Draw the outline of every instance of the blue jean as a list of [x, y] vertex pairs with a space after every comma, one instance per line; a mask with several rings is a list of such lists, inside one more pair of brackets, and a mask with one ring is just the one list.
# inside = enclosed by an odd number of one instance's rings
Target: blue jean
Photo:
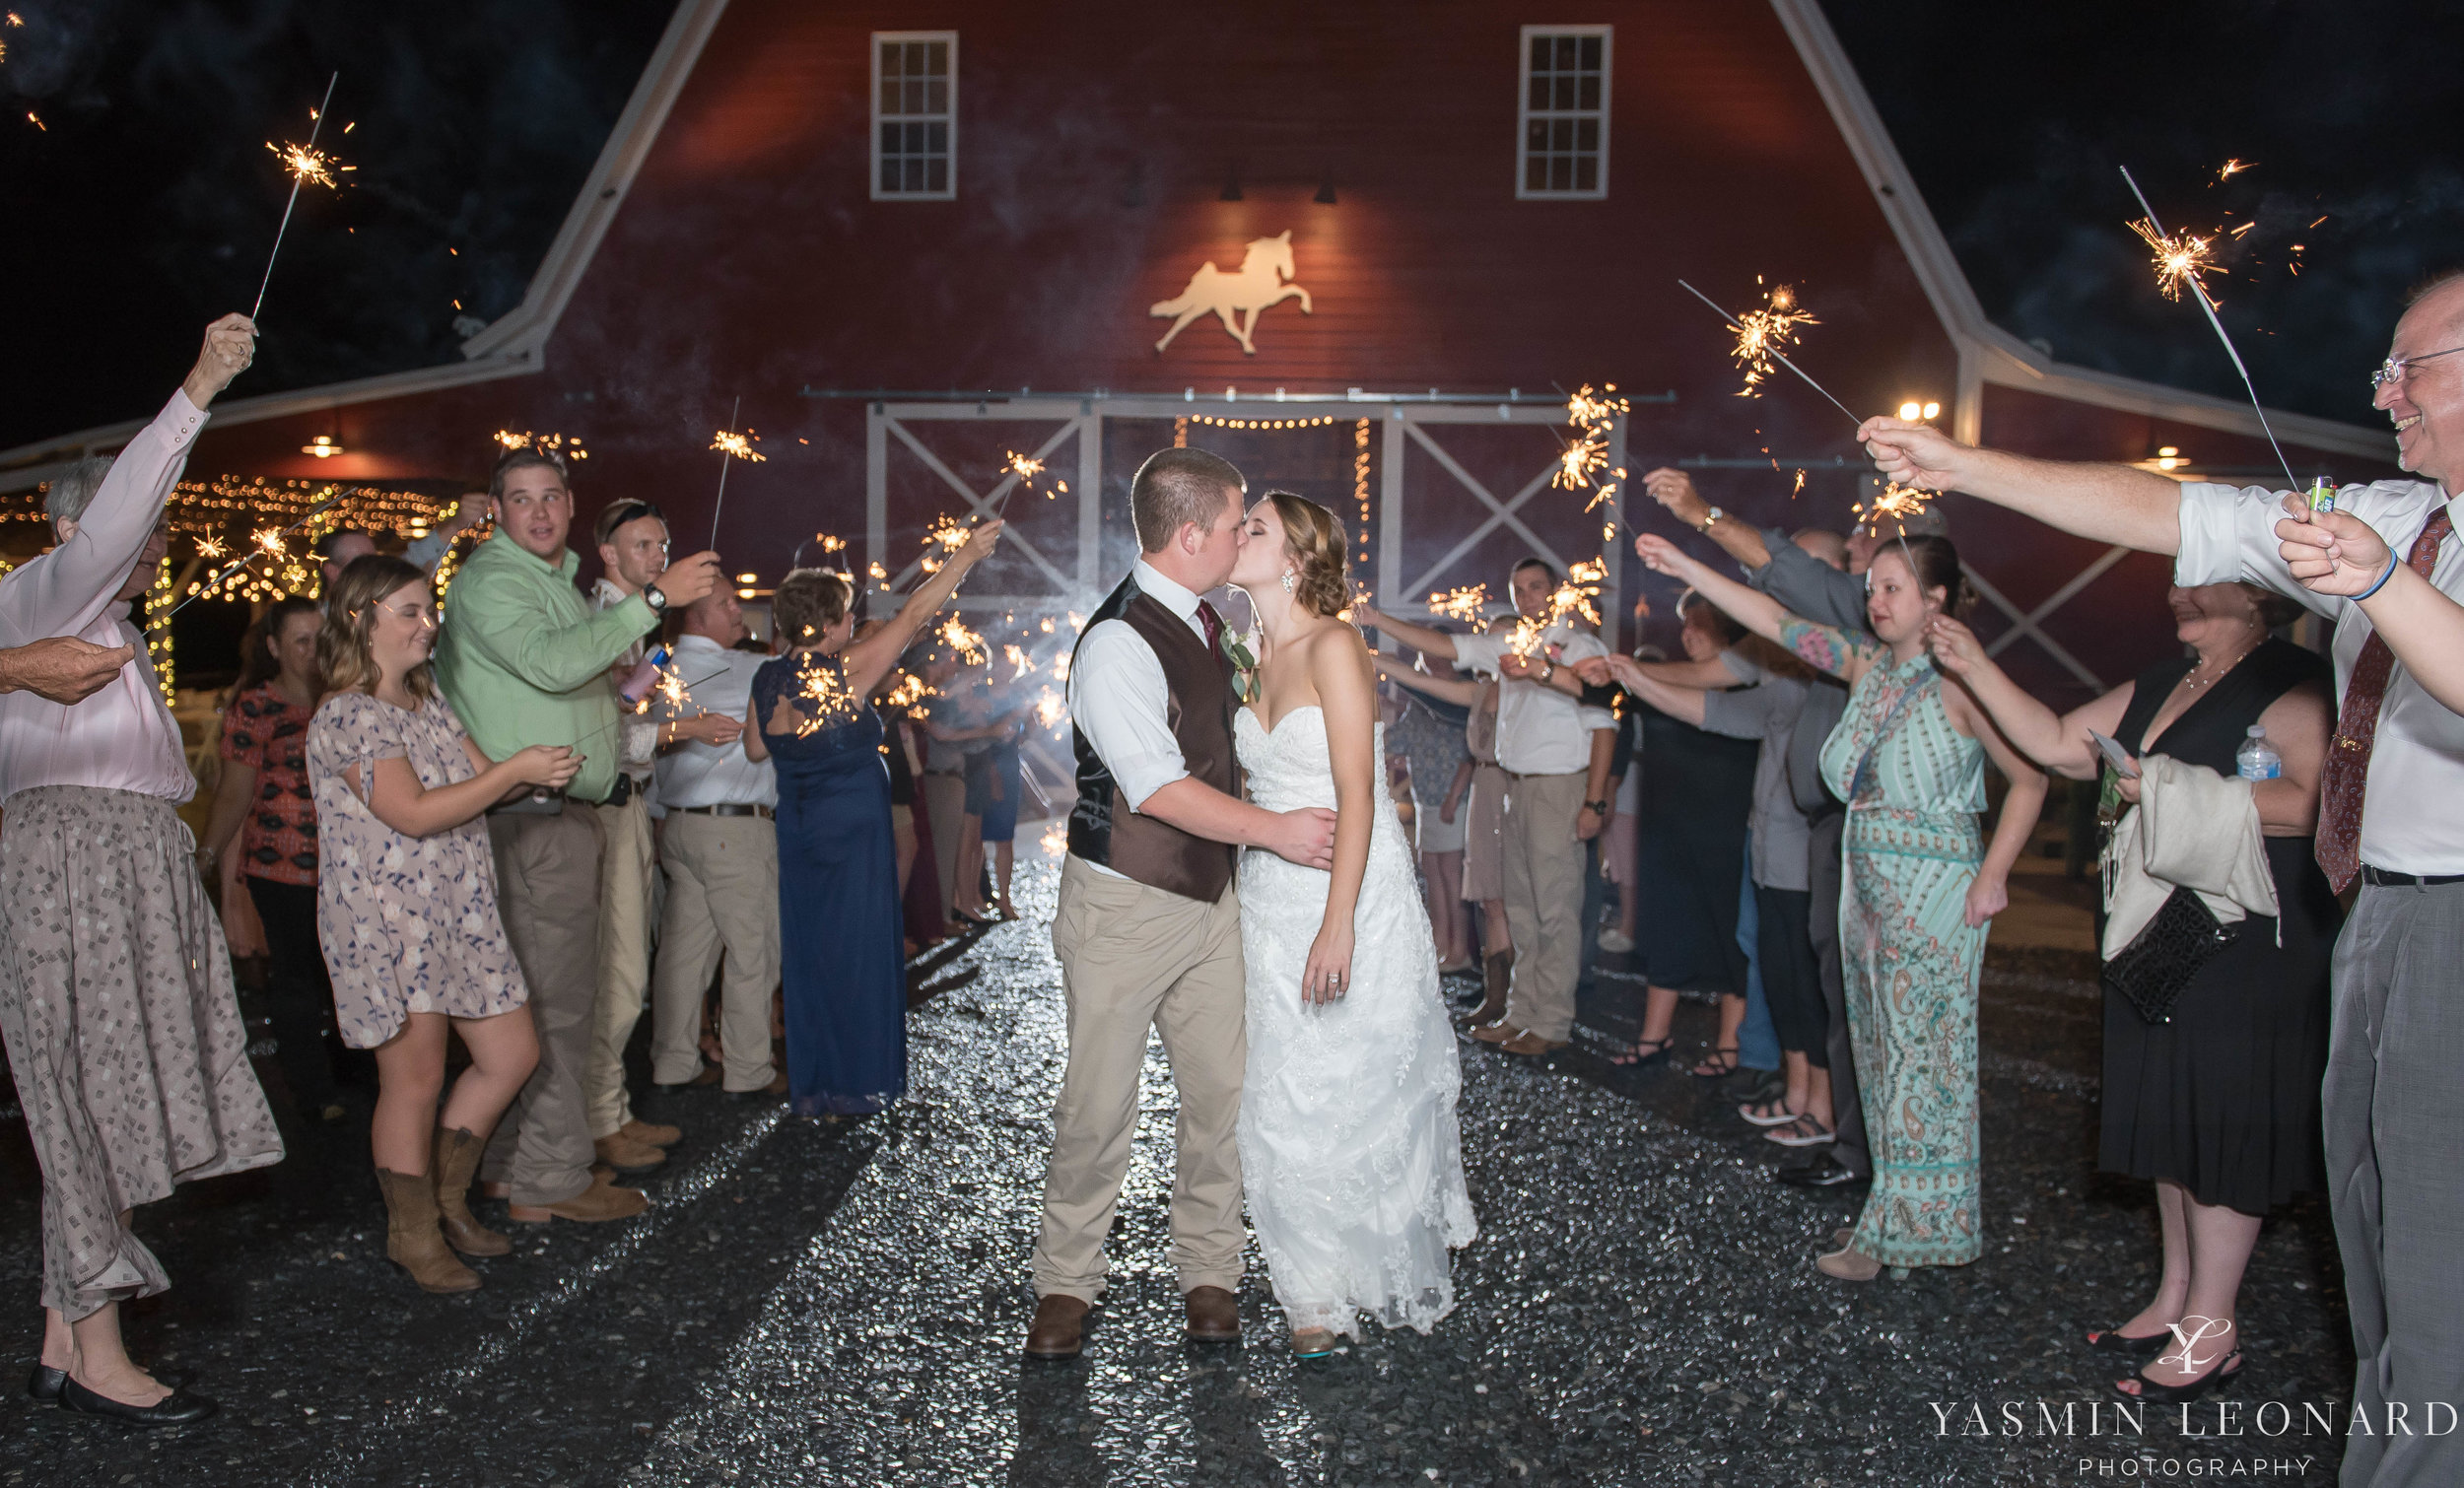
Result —
[[1747, 959], [1745, 1015], [1739, 1034], [1739, 1067], [1774, 1071], [1781, 1066], [1781, 1048], [1766, 1000], [1760, 971], [1758, 941], [1758, 912], [1748, 867], [1741, 877], [1741, 906], [1738, 924], [1738, 941]]

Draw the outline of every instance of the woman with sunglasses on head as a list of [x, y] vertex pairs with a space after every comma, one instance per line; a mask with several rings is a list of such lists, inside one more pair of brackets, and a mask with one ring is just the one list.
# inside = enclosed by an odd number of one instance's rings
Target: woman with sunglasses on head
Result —
[[[375, 1051], [380, 1079], [371, 1145], [388, 1215], [387, 1254], [430, 1293], [470, 1291], [480, 1278], [453, 1255], [503, 1255], [511, 1242], [475, 1222], [466, 1193], [488, 1138], [537, 1062], [537, 1045], [524, 981], [500, 918], [494, 860], [482, 813], [519, 791], [567, 784], [582, 760], [567, 747], [529, 746], [500, 764], [482, 754], [437, 687], [430, 658], [439, 621], [428, 574], [403, 560], [372, 554], [346, 567], [329, 597], [317, 656], [330, 691], [311, 722], [308, 750], [322, 863], [317, 919], [344, 1043]], [[445, 1091], [447, 1024], [472, 1054], [470, 1067]]]

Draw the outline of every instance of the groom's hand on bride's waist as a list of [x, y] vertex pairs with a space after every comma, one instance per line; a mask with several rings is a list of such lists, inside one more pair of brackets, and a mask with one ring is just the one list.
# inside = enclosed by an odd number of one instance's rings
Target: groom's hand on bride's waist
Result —
[[1327, 808], [1311, 807], [1276, 813], [1274, 826], [1267, 840], [1261, 845], [1282, 857], [1299, 864], [1321, 869], [1331, 869], [1336, 813]]

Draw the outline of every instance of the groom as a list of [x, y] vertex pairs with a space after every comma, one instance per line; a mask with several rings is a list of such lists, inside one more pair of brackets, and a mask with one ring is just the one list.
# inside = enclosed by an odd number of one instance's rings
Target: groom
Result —
[[1335, 813], [1315, 808], [1274, 814], [1241, 800], [1231, 722], [1238, 704], [1218, 614], [1199, 595], [1226, 582], [1244, 541], [1244, 477], [1220, 456], [1173, 447], [1149, 457], [1131, 483], [1132, 519], [1142, 554], [1128, 578], [1097, 608], [1073, 654], [1067, 683], [1079, 796], [1071, 815], [1053, 941], [1064, 975], [1068, 1048], [1032, 1276], [1039, 1301], [1025, 1345], [1029, 1357], [1065, 1360], [1080, 1353], [1083, 1317], [1106, 1283], [1105, 1244], [1129, 1161], [1148, 1028], [1160, 1034], [1180, 1096], [1172, 1207], [1173, 1253], [1193, 1341], [1238, 1340], [1237, 1286], [1245, 1242], [1236, 1129], [1246, 1055], [1244, 974], [1234, 874], [1239, 846], [1265, 847], [1305, 866], [1330, 867]]

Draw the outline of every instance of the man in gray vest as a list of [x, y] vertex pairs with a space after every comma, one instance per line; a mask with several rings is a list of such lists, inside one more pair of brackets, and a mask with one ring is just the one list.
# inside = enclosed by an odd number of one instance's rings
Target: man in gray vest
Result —
[[1235, 1136], [1246, 1057], [1244, 972], [1234, 872], [1239, 847], [1262, 847], [1308, 866], [1331, 867], [1335, 813], [1318, 808], [1272, 813], [1242, 800], [1231, 724], [1237, 698], [1220, 616], [1200, 595], [1224, 583], [1245, 541], [1243, 477], [1224, 459], [1197, 449], [1169, 448], [1149, 457], [1131, 483], [1132, 517], [1142, 553], [1129, 575], [1094, 612], [1073, 655], [1067, 683], [1078, 782], [1053, 935], [1066, 996], [1068, 1049], [1032, 1275], [1039, 1301], [1025, 1345], [1031, 1358], [1065, 1359], [1079, 1354], [1084, 1316], [1106, 1283], [1105, 1244], [1130, 1158], [1149, 1027], [1161, 1035], [1179, 1096], [1172, 1250], [1193, 1341], [1229, 1342], [1240, 1337], [1235, 1294], [1245, 1246], [1242, 1180]]

